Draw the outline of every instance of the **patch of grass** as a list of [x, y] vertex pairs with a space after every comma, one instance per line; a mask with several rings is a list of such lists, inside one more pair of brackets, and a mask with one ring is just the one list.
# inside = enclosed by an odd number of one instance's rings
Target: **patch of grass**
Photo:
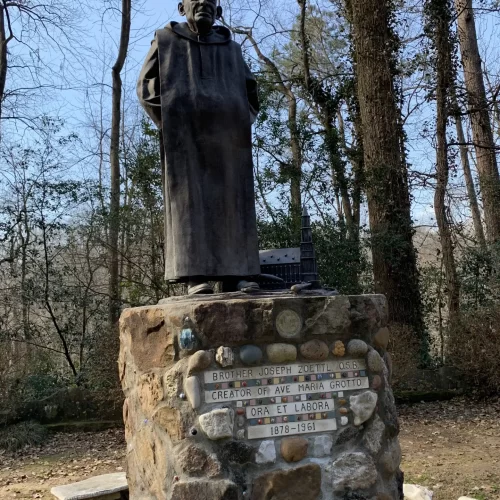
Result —
[[0, 427], [0, 448], [11, 452], [16, 451], [26, 446], [33, 445], [40, 445], [45, 441], [48, 435], [48, 430], [43, 426], [37, 422], [33, 421], [26, 421], [13, 425], [4, 427]]

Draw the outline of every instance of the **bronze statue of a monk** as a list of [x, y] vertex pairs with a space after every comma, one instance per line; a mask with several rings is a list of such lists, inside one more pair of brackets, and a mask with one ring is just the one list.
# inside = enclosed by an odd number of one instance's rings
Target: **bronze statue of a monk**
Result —
[[156, 33], [138, 82], [138, 96], [143, 107], [161, 131], [163, 139], [165, 217], [165, 278], [172, 282], [189, 282], [189, 293], [212, 293], [207, 281], [240, 282], [239, 288], [254, 289], [259, 286], [247, 280], [260, 274], [254, 193], [251, 136], [251, 127], [259, 108], [256, 81], [245, 62], [239, 44], [232, 41], [230, 31], [223, 26], [213, 26], [222, 11], [215, 0], [184, 0], [179, 5], [179, 12], [187, 17], [187, 23], [172, 22]]

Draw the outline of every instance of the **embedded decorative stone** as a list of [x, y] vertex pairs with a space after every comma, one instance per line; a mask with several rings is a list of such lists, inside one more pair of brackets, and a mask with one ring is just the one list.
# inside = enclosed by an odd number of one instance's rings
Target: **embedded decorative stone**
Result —
[[322, 435], [314, 437], [313, 446], [313, 450], [312, 455], [317, 458], [321, 458], [326, 456], [330, 456], [333, 445], [333, 437], [330, 435]]
[[379, 329], [375, 335], [373, 339], [373, 341], [376, 346], [385, 350], [387, 348], [390, 338], [390, 330], [386, 327], [382, 327], [384, 328]]
[[255, 500], [273, 499], [278, 500], [317, 500], [321, 491], [321, 469], [319, 465], [315, 464], [308, 464], [296, 468], [269, 472], [257, 477], [254, 481], [252, 492], [250, 499]]
[[362, 441], [363, 445], [369, 450], [372, 455], [377, 455], [380, 450], [382, 445], [382, 441], [385, 429], [385, 425], [382, 420], [378, 415], [375, 415], [374, 419], [367, 425], [364, 433]]
[[197, 344], [197, 339], [193, 332], [191, 328], [183, 328], [179, 336], [179, 343], [181, 350], [192, 351], [196, 348]]
[[383, 371], [384, 367], [384, 363], [381, 357], [377, 351], [373, 350], [372, 350], [368, 353], [367, 357], [367, 361], [368, 369], [376, 373], [380, 373]]
[[[340, 431], [336, 438], [335, 443], [336, 446], [339, 446], [343, 444], [347, 443], [357, 437], [361, 433], [359, 428], [349, 426]], [[347, 417], [341, 417], [346, 420], [346, 424], [341, 424], [345, 426], [348, 422]]]
[[382, 385], [382, 379], [379, 375], [375, 375], [373, 378], [371, 386], [373, 390], [377, 391], [381, 389]]
[[350, 404], [351, 410], [354, 415], [354, 425], [358, 426], [369, 420], [373, 413], [377, 403], [378, 397], [376, 393], [372, 391], [367, 391], [358, 395], [350, 397]]
[[192, 375], [194, 373], [200, 372], [208, 368], [212, 362], [213, 355], [210, 351], [206, 351], [200, 350], [195, 353], [189, 358], [188, 371], [187, 370], [188, 375]]
[[259, 363], [262, 359], [263, 355], [262, 351], [259, 347], [252, 345], [247, 345], [240, 348], [240, 358], [243, 364], [248, 365], [254, 365]]
[[218, 347], [216, 354], [216, 362], [224, 368], [233, 366], [234, 362], [234, 354], [232, 349], [228, 347]]
[[347, 452], [339, 457], [326, 468], [327, 473], [329, 473], [329, 478], [333, 491], [354, 490], [354, 491], [367, 489], [377, 482], [377, 471], [373, 459], [369, 456], [360, 452]]
[[199, 416], [199, 422], [202, 429], [210, 440], [217, 440], [225, 438], [232, 437], [234, 421], [234, 414], [233, 409], [225, 408], [223, 409], [218, 409]]
[[230, 441], [223, 445], [220, 452], [220, 457], [223, 462], [234, 463], [242, 465], [253, 461], [254, 451], [253, 447], [245, 443], [236, 441]]
[[302, 320], [299, 314], [292, 310], [288, 309], [282, 311], [277, 315], [276, 320], [276, 328], [280, 336], [286, 339], [297, 338], [295, 337], [299, 336], [302, 328]]
[[347, 415], [349, 411], [347, 408], [344, 407], [339, 409], [339, 413], [342, 415]]
[[245, 438], [245, 430], [243, 429], [238, 429], [236, 433], [236, 439], [240, 440], [244, 440]]
[[222, 470], [221, 465], [216, 456], [212, 454], [208, 454], [205, 450], [197, 446], [190, 444], [177, 454], [177, 462], [182, 471], [190, 475], [204, 475], [210, 477], [215, 477], [221, 474]]
[[195, 409], [199, 407], [201, 403], [201, 389], [199, 379], [195, 376], [191, 376], [186, 379], [184, 384], [184, 388], [187, 398], [193, 409]]
[[267, 346], [266, 350], [269, 361], [275, 363], [282, 363], [290, 361], [295, 361], [297, 357], [297, 350], [296, 346], [289, 344], [278, 343], [276, 344], [272, 344]]
[[320, 340], [311, 340], [305, 343], [300, 346], [300, 354], [305, 358], [309, 360], [316, 360], [320, 361], [324, 360], [328, 357], [329, 351], [328, 345], [324, 342]]
[[185, 422], [182, 414], [179, 409], [170, 407], [168, 404], [162, 404], [157, 408], [153, 414], [152, 419], [156, 425], [165, 430], [173, 441], [183, 440], [186, 434]]
[[185, 482], [176, 482], [173, 487], [172, 491], [171, 500], [191, 500], [195, 499], [204, 500], [224, 500], [237, 500], [239, 494], [237, 485], [227, 480], [220, 480], [216, 481], [199, 479], [200, 480], [192, 480]]
[[364, 341], [357, 339], [350, 341], [347, 346], [347, 352], [349, 356], [358, 357], [364, 357], [368, 351], [368, 346]]
[[347, 416], [342, 416], [341, 419], [341, 425], [343, 426], [347, 425], [349, 421]]
[[345, 355], [346, 349], [344, 343], [341, 341], [336, 341], [332, 349], [332, 354], [337, 357], [342, 357]]
[[265, 441], [262, 441], [256, 453], [255, 458], [255, 462], [258, 464], [263, 464], [274, 463], [276, 460], [276, 451], [275, 444], [273, 440], [269, 440]]
[[286, 462], [297, 462], [301, 460], [306, 457], [309, 443], [306, 439], [298, 437], [291, 438], [284, 438], [281, 443], [280, 451], [283, 458]]

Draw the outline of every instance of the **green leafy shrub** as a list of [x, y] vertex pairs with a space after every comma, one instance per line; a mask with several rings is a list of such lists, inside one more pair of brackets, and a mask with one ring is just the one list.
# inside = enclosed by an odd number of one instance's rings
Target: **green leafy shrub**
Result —
[[47, 429], [40, 424], [34, 421], [26, 421], [13, 425], [2, 427], [0, 429], [0, 449], [11, 451], [16, 451], [26, 446], [40, 445], [47, 439], [48, 433]]

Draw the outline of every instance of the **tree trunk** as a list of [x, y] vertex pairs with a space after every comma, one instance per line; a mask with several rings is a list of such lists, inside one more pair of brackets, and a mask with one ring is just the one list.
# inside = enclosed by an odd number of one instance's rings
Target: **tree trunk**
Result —
[[452, 48], [450, 37], [451, 9], [447, 0], [429, 0], [425, 5], [428, 15], [428, 28], [436, 53], [436, 71], [437, 75], [436, 90], [436, 105], [437, 109], [436, 132], [437, 143], [436, 160], [436, 187], [434, 199], [434, 207], [439, 233], [442, 250], [442, 256], [447, 286], [447, 306], [450, 321], [452, 321], [459, 311], [459, 284], [456, 269], [452, 237], [445, 199], [449, 176], [448, 146], [447, 137], [447, 124], [449, 112], [449, 104], [450, 91], [453, 85]]
[[458, 22], [458, 31], [464, 75], [464, 79], [468, 97], [468, 104], [472, 129], [472, 133], [476, 156], [478, 174], [483, 202], [487, 242], [494, 242], [500, 239], [500, 191], [500, 181], [495, 151], [495, 147], [487, 102], [476, 32], [472, 0], [455, 0]]
[[396, 103], [392, 69], [393, 57], [388, 4], [386, 0], [350, 0], [352, 16], [353, 40], [356, 57], [356, 72], [360, 112], [363, 134], [364, 160], [372, 244], [373, 266], [376, 292], [387, 295], [390, 320], [412, 326], [418, 335], [424, 335], [419, 283], [415, 252], [412, 239], [413, 235], [407, 174], [407, 167], [401, 157], [399, 119], [400, 112]]
[[116, 61], [112, 69], [112, 117], [110, 151], [111, 183], [109, 221], [109, 263], [109, 277], [108, 292], [109, 296], [108, 317], [110, 332], [116, 333], [120, 312], [119, 254], [120, 202], [120, 153], [119, 149], [120, 143], [121, 105], [122, 88], [121, 73], [127, 54], [129, 41], [131, 20], [131, 0], [122, 0], [121, 27], [119, 49]]
[[[305, 91], [309, 96], [320, 122], [325, 130], [325, 146], [329, 156], [331, 173], [334, 187], [338, 189], [341, 197], [343, 213], [345, 218], [349, 239], [357, 242], [360, 227], [355, 225], [352, 206], [349, 194], [348, 184], [343, 163], [340, 156], [339, 143], [335, 126], [335, 115], [342, 117], [339, 110], [340, 103], [333, 96], [330, 90], [323, 89], [323, 83], [313, 76], [310, 69], [310, 49], [308, 35], [306, 30], [307, 0], [297, 0], [301, 10], [300, 19], [300, 40], [302, 52], [302, 68]], [[341, 141], [345, 130], [341, 129], [339, 133]], [[343, 127], [343, 123], [339, 123], [339, 128]]]
[[292, 154], [292, 165], [288, 166], [288, 176], [290, 179], [290, 213], [292, 221], [293, 235], [300, 235], [302, 207], [301, 189], [303, 156], [300, 141], [300, 135], [297, 120], [297, 100], [295, 95], [290, 86], [287, 86], [283, 77], [276, 64], [262, 52], [250, 29], [244, 29], [232, 28], [233, 32], [244, 35], [248, 38], [258, 57], [268, 70], [275, 78], [275, 83], [277, 90], [283, 94], [287, 101], [288, 107], [288, 117], [287, 124], [290, 136], [290, 146]]
[[466, 143], [461, 117], [458, 114], [455, 118], [457, 137], [459, 144], [461, 160], [471, 212], [473, 221], [475, 236], [477, 241], [481, 248], [486, 249], [486, 241], [478, 202], [471, 170], [469, 158], [469, 154]]
[[[11, 29], [9, 13], [5, 5], [0, 5], [0, 118], [1, 120], [3, 108], [5, 88], [7, 75], [8, 61], [8, 43], [13, 37], [12, 31]], [[1, 128], [0, 130], [0, 138], [1, 136]], [[7, 29], [9, 33], [7, 35]]]

